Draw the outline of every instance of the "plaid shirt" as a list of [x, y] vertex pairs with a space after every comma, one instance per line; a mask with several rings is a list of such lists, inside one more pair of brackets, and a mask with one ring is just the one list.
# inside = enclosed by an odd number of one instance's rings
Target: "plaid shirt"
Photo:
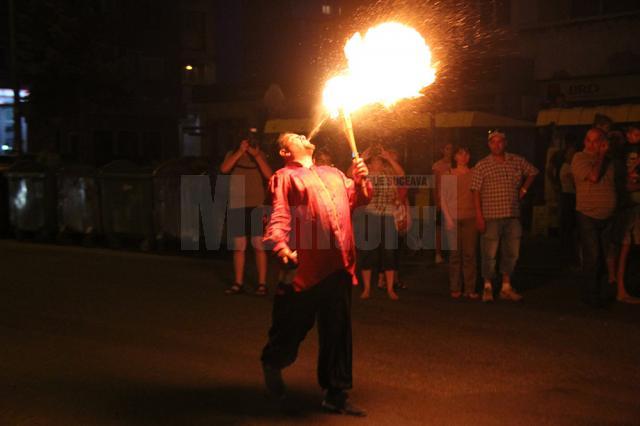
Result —
[[397, 187], [395, 183], [396, 176], [384, 173], [377, 173], [373, 172], [368, 176], [373, 186], [373, 196], [370, 202], [365, 208], [367, 212], [374, 213], [380, 215], [393, 215], [398, 195]]
[[538, 170], [522, 157], [514, 154], [506, 153], [504, 162], [498, 161], [490, 155], [479, 161], [473, 169], [471, 191], [480, 191], [484, 219], [496, 219], [520, 216], [519, 191], [522, 185], [523, 178], [538, 174]]

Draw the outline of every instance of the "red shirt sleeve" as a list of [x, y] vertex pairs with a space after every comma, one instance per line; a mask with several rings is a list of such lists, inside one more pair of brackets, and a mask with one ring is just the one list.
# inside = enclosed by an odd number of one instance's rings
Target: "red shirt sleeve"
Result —
[[[366, 179], [364, 182], [364, 186], [362, 184], [356, 185], [353, 179], [347, 177], [341, 172], [344, 182], [348, 197], [351, 210], [354, 210], [356, 207], [369, 204], [373, 196], [373, 186], [370, 180]], [[367, 192], [366, 197], [364, 193], [363, 187], [367, 188]]]
[[263, 242], [266, 248], [277, 252], [284, 248], [289, 248], [289, 244], [291, 227], [291, 212], [288, 200], [288, 194], [290, 187], [288, 176], [283, 173], [276, 173], [270, 178], [268, 191], [271, 197], [272, 205], [272, 211], [270, 220], [265, 231]]

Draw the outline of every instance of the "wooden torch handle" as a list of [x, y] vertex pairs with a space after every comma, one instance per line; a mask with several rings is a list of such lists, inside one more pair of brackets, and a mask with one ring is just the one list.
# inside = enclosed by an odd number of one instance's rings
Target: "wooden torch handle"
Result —
[[[360, 158], [356, 144], [353, 128], [351, 117], [349, 113], [341, 109], [340, 114], [343, 120], [344, 128], [345, 133], [349, 143], [352, 154], [353, 159], [358, 159]], [[363, 194], [368, 198], [368, 188], [366, 184], [366, 179], [362, 179], [361, 182]]]

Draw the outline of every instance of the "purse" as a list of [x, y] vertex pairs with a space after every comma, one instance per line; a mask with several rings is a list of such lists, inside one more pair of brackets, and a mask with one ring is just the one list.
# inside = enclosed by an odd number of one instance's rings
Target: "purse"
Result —
[[400, 235], [405, 235], [408, 231], [410, 227], [411, 222], [410, 217], [410, 213], [408, 201], [408, 197], [406, 196], [406, 192], [399, 191], [398, 196], [396, 197], [394, 209], [393, 213], [395, 226], [397, 231]]

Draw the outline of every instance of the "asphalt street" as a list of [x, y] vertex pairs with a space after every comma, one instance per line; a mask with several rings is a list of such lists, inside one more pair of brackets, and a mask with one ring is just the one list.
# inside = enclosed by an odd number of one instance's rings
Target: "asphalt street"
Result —
[[435, 266], [418, 257], [405, 260], [401, 276], [411, 289], [400, 292], [400, 301], [389, 301], [383, 292], [374, 292], [372, 300], [360, 301], [354, 288], [354, 403], [368, 410], [368, 418], [356, 419], [325, 414], [318, 408], [322, 395], [315, 381], [316, 336], [314, 331], [305, 339], [297, 362], [284, 372], [294, 412], [283, 412], [264, 395], [259, 359], [270, 321], [271, 300], [248, 295], [227, 296], [222, 293], [230, 281], [230, 264], [227, 259], [160, 255], [0, 241], [0, 425], [266, 425], [270, 424], [475, 425], [493, 424], [524, 425], [556, 424], [563, 425], [640, 424], [640, 306], [618, 305], [595, 311], [579, 304], [576, 279], [560, 271], [557, 250], [549, 243], [525, 245], [515, 284], [526, 298], [522, 303], [497, 302], [491, 305], [448, 298], [445, 266]]

